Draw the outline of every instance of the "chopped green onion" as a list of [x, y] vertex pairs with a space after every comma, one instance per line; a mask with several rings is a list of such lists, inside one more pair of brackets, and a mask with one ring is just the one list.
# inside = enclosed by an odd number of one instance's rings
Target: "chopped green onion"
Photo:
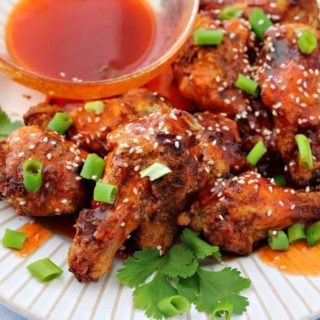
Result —
[[2, 242], [3, 246], [9, 248], [21, 250], [22, 249], [24, 244], [27, 237], [27, 234], [19, 231], [8, 229], [6, 229]]
[[298, 223], [288, 228], [288, 233], [289, 243], [291, 244], [298, 241], [306, 238], [305, 232], [305, 228], [303, 224], [299, 223]]
[[239, 18], [242, 16], [243, 12], [244, 11], [235, 6], [231, 6], [226, 8], [219, 13], [218, 18], [221, 20], [230, 20], [235, 18]]
[[301, 34], [298, 39], [298, 46], [301, 52], [305, 54], [309, 54], [313, 53], [316, 49], [318, 45], [318, 43], [317, 36], [312, 32], [308, 30], [304, 30]]
[[80, 176], [86, 179], [99, 180], [101, 177], [103, 173], [105, 165], [104, 160], [104, 159], [95, 154], [89, 154], [87, 157], [80, 174]]
[[289, 241], [287, 236], [285, 232], [280, 230], [270, 230], [268, 239], [269, 245], [270, 246], [272, 250], [288, 250], [289, 245]]
[[150, 181], [154, 181], [172, 172], [171, 169], [161, 163], [155, 162], [155, 163], [144, 169], [145, 170], [140, 171], [140, 174], [141, 178], [147, 177], [147, 175], [150, 179]]
[[93, 101], [91, 102], [87, 102], [84, 106], [85, 110], [91, 113], [93, 113], [97, 115], [101, 115], [104, 112], [105, 108], [105, 103], [102, 101]]
[[60, 134], [64, 134], [69, 128], [72, 124], [72, 118], [67, 113], [57, 112], [53, 118], [51, 120], [48, 125], [48, 128]]
[[250, 13], [249, 20], [250, 23], [254, 32], [259, 40], [262, 41], [264, 38], [264, 32], [274, 25], [273, 24], [272, 22], [268, 17], [262, 9], [256, 8]]
[[274, 183], [279, 186], [286, 186], [286, 179], [284, 175], [277, 175], [273, 177]]
[[23, 173], [23, 181], [25, 189], [30, 193], [34, 193], [40, 190], [40, 189], [42, 185], [42, 176], [43, 166], [41, 162], [37, 160], [29, 159], [24, 162], [22, 167]]
[[296, 142], [298, 147], [299, 153], [299, 160], [300, 164], [305, 166], [309, 169], [313, 169], [313, 158], [311, 146], [310, 141], [305, 135], [301, 134], [297, 134], [295, 137]]
[[307, 228], [305, 232], [308, 245], [310, 246], [314, 246], [319, 243], [320, 243], [320, 221], [318, 221]]
[[242, 74], [239, 74], [235, 84], [235, 86], [243, 91], [253, 96], [258, 97], [260, 90], [259, 85], [257, 82]]
[[177, 295], [166, 298], [160, 301], [157, 306], [158, 310], [166, 316], [168, 317], [172, 317], [186, 313], [190, 310], [191, 306], [190, 302], [184, 297], [180, 295]]
[[233, 312], [233, 306], [231, 303], [227, 302], [221, 302], [215, 307], [211, 315], [211, 320], [214, 320], [218, 318], [221, 318], [222, 315], [224, 315], [225, 320], [230, 320]]
[[33, 277], [35, 277], [38, 281], [43, 282], [47, 282], [52, 280], [60, 276], [63, 272], [63, 270], [53, 263], [49, 258], [45, 258], [32, 263], [27, 266], [28, 271], [29, 270]]
[[222, 43], [223, 37], [223, 31], [221, 30], [201, 29], [197, 29], [194, 33], [194, 45], [206, 46], [207, 45], [219, 45]]
[[94, 189], [94, 195], [93, 197], [95, 201], [103, 202], [104, 203], [113, 204], [115, 201], [117, 197], [118, 192], [118, 188], [117, 186], [101, 182], [97, 182], [97, 183]]
[[254, 166], [258, 163], [265, 154], [267, 151], [267, 149], [264, 143], [264, 141], [260, 140], [253, 148], [249, 153], [247, 156], [247, 162]]

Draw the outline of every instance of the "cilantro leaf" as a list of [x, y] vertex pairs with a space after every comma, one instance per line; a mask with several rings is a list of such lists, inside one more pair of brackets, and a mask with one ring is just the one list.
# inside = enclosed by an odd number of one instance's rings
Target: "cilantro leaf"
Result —
[[12, 122], [6, 113], [0, 108], [0, 140], [3, 139], [7, 138], [10, 134], [12, 132], [23, 125], [24, 124], [20, 121], [18, 121]]
[[195, 302], [196, 306], [199, 311], [204, 311], [211, 312], [219, 302], [224, 301], [230, 302], [230, 299], [234, 307], [234, 312], [241, 313], [245, 311], [246, 305], [245, 299], [237, 294], [250, 286], [250, 280], [243, 278], [238, 270], [229, 268], [222, 269], [224, 270], [213, 272], [199, 269], [197, 273], [199, 278], [199, 294]]
[[160, 267], [163, 262], [158, 249], [154, 249], [150, 250], [146, 249], [142, 251], [138, 251], [134, 253], [133, 257], [129, 257], [124, 263], [122, 268], [118, 271], [117, 276], [120, 282], [121, 283], [129, 286], [130, 287], [136, 287], [146, 281], [148, 277], [152, 275]]
[[178, 277], [185, 278], [189, 277], [196, 273], [199, 265], [192, 251], [185, 247], [181, 245], [177, 245], [170, 249], [170, 250], [167, 254], [166, 259], [165, 257], [165, 262], [161, 270], [161, 273], [168, 276], [172, 278]]
[[229, 302], [233, 307], [233, 313], [239, 315], [240, 315], [245, 312], [247, 307], [248, 307], [249, 303], [247, 298], [239, 295], [237, 294], [233, 294], [229, 296], [226, 296], [223, 300]]
[[185, 297], [186, 297], [189, 302], [194, 303], [196, 299], [199, 292], [199, 281], [197, 273], [191, 277], [184, 279], [178, 279], [176, 283], [175, 284], [179, 294]]
[[146, 284], [141, 286], [134, 291], [134, 301], [136, 308], [145, 310], [146, 315], [153, 318], [158, 319], [166, 318], [166, 316], [158, 310], [157, 306], [160, 301], [164, 299], [172, 296], [177, 294], [177, 291], [169, 284], [164, 275], [158, 274], [152, 281]]
[[220, 262], [221, 260], [221, 255], [218, 247], [214, 246], [212, 246], [206, 242], [202, 240], [199, 236], [199, 233], [194, 231], [190, 229], [185, 229], [183, 232], [181, 238], [183, 246], [184, 245], [191, 250], [192, 250], [198, 259], [203, 259], [209, 256], [213, 256], [216, 260]]

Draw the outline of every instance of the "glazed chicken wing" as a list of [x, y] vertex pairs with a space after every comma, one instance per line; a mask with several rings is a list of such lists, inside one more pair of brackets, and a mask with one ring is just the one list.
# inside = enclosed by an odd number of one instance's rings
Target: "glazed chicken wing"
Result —
[[[28, 126], [18, 129], [10, 135], [6, 141], [1, 142], [0, 147], [0, 194], [8, 200], [19, 214], [33, 216], [48, 216], [74, 213], [84, 208], [89, 201], [90, 194], [79, 176], [79, 170], [86, 156], [86, 152], [82, 151], [73, 143], [66, 141], [60, 136], [54, 132], [48, 132], [34, 126]], [[29, 159], [40, 161], [43, 167], [42, 176], [42, 185], [39, 191], [32, 193], [27, 192], [24, 186], [22, 166], [24, 162]]]
[[[260, 82], [262, 97], [264, 103], [272, 113], [275, 129], [274, 128], [276, 148], [284, 159], [291, 174], [293, 181], [299, 185], [306, 186], [312, 178], [314, 174], [318, 175], [320, 164], [316, 157], [314, 170], [302, 168], [298, 162], [298, 156], [295, 135], [301, 133], [308, 135], [313, 141], [312, 145], [314, 154], [319, 153], [316, 149], [320, 141], [317, 133], [320, 120], [320, 46], [310, 55], [303, 54], [299, 49], [297, 42], [298, 35], [305, 29], [309, 29], [304, 25], [291, 24], [270, 28], [266, 33], [266, 40], [259, 61], [258, 78]], [[316, 30], [308, 28], [319, 38], [319, 34]]]
[[273, 21], [305, 23], [316, 28], [318, 25], [319, 12], [318, 5], [316, 0], [246, 0], [201, 0], [201, 9], [206, 10], [211, 10], [218, 16], [221, 11], [226, 8], [232, 6], [237, 7], [243, 10], [245, 16], [248, 17], [253, 8], [259, 7], [267, 13]]
[[[199, 180], [199, 189], [203, 188], [207, 185], [213, 183], [219, 178], [228, 176], [232, 173], [237, 173], [247, 166], [245, 156], [241, 149], [241, 141], [236, 123], [222, 114], [215, 114], [208, 112], [203, 112], [194, 115], [204, 129], [196, 135], [197, 140], [196, 144], [191, 150], [198, 163], [198, 175], [194, 178]], [[141, 249], [144, 248], [151, 248], [160, 247], [164, 253], [172, 246], [172, 241], [177, 230], [177, 228], [174, 215], [161, 211], [142, 222], [135, 237], [137, 247]]]
[[[196, 141], [196, 135], [203, 129], [195, 118], [183, 111], [174, 110], [164, 115], [157, 113], [143, 119], [135, 121], [119, 127], [108, 135], [108, 145], [111, 151], [105, 159], [106, 167], [103, 182], [115, 185], [119, 188], [118, 196], [114, 205], [102, 205], [94, 209], [82, 211], [76, 225], [77, 232], [69, 253], [69, 263], [70, 269], [80, 281], [96, 281], [102, 275], [109, 270], [116, 252], [133, 231], [137, 229], [141, 223], [158, 214], [176, 215], [185, 208], [187, 196], [197, 189], [198, 185], [197, 174], [198, 170], [197, 161], [190, 151]], [[157, 180], [151, 182], [148, 177], [142, 179], [139, 172], [156, 162], [169, 166], [172, 172]], [[169, 232], [164, 236], [169, 237], [173, 234]]]
[[194, 229], [202, 232], [206, 238], [211, 244], [219, 246], [222, 249], [242, 255], [251, 253], [253, 248], [253, 244], [258, 241], [267, 237], [269, 229], [283, 229], [288, 227], [297, 222], [311, 222], [320, 218], [320, 210], [318, 198], [319, 193], [298, 193], [291, 189], [285, 189], [275, 185], [268, 179], [262, 178], [260, 174], [250, 171], [228, 181], [219, 181], [212, 189], [204, 190], [200, 196], [199, 200], [193, 204], [190, 212], [179, 217], [180, 224], [189, 225]]
[[42, 128], [47, 128], [49, 122], [56, 112], [66, 112], [72, 117], [73, 123], [72, 127], [67, 131], [67, 138], [75, 143], [82, 148], [88, 151], [97, 153], [103, 156], [107, 153], [106, 140], [107, 134], [119, 125], [148, 115], [155, 112], [161, 112], [165, 113], [171, 111], [171, 105], [166, 99], [159, 95], [148, 91], [144, 89], [137, 89], [117, 98], [104, 100], [105, 108], [103, 113], [98, 115], [88, 112], [84, 107], [84, 103], [68, 103], [62, 106], [46, 104], [41, 104], [30, 109], [24, 117], [26, 125], [36, 125]]
[[219, 21], [212, 18], [210, 13], [200, 13], [195, 26], [195, 30], [200, 28], [221, 29], [224, 31], [223, 43], [218, 46], [201, 46], [193, 45], [193, 39], [191, 36], [180, 55], [173, 65], [173, 71], [181, 92], [184, 96], [195, 102], [198, 107], [203, 110], [208, 110], [216, 113], [223, 112], [229, 115], [234, 115], [245, 110], [249, 103], [247, 95], [235, 87], [235, 83], [239, 73], [248, 74], [250, 65], [247, 53], [249, 48], [253, 46], [253, 37], [247, 21], [240, 19], [235, 19], [228, 21]]
[[241, 147], [241, 141], [237, 125], [234, 121], [230, 119], [223, 114], [215, 114], [208, 112], [201, 113], [196, 113], [195, 116], [204, 129], [202, 133], [198, 135], [198, 142], [192, 151], [196, 156], [199, 163], [199, 174], [201, 178], [201, 188], [207, 185], [215, 182], [217, 178], [225, 177], [232, 173], [240, 172], [240, 170], [246, 167], [246, 159]]

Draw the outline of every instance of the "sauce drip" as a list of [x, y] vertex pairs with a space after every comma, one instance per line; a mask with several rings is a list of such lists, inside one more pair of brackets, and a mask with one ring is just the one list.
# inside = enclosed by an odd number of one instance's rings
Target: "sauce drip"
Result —
[[17, 251], [14, 253], [20, 257], [26, 257], [33, 253], [34, 252], [42, 245], [53, 235], [52, 231], [46, 228], [41, 224], [35, 221], [30, 221], [30, 222], [26, 224], [18, 230], [27, 234], [27, 238], [22, 250]]
[[280, 252], [271, 250], [268, 246], [261, 248], [258, 252], [259, 257], [264, 263], [277, 269], [286, 274], [293, 275], [316, 276], [320, 276], [320, 245], [314, 247], [310, 247], [304, 242], [299, 242], [290, 246], [288, 251]]
[[154, 42], [155, 32], [155, 17], [149, 5], [143, 0], [20, 0], [10, 16], [7, 27], [7, 47], [13, 59], [19, 64], [27, 69], [49, 77], [77, 81], [85, 80], [90, 81], [112, 78], [131, 72], [143, 66]]

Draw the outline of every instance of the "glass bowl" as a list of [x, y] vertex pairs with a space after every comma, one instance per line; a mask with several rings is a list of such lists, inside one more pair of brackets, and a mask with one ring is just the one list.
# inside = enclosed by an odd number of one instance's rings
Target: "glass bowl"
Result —
[[173, 61], [188, 37], [192, 29], [195, 20], [199, 5], [199, 0], [146, 0], [155, 12], [156, 20], [156, 26], [155, 44], [142, 67], [138, 70], [126, 75], [107, 80], [75, 82], [69, 80], [52, 78], [36, 73], [17, 64], [11, 57], [7, 49], [6, 40], [6, 24], [9, 16], [14, 7], [20, 0], [0, 0], [0, 69], [12, 79], [26, 86], [42, 92], [50, 96], [61, 97], [75, 99], [97, 99], [121, 94], [133, 88], [141, 86], [145, 84], [165, 70], [168, 65]]

